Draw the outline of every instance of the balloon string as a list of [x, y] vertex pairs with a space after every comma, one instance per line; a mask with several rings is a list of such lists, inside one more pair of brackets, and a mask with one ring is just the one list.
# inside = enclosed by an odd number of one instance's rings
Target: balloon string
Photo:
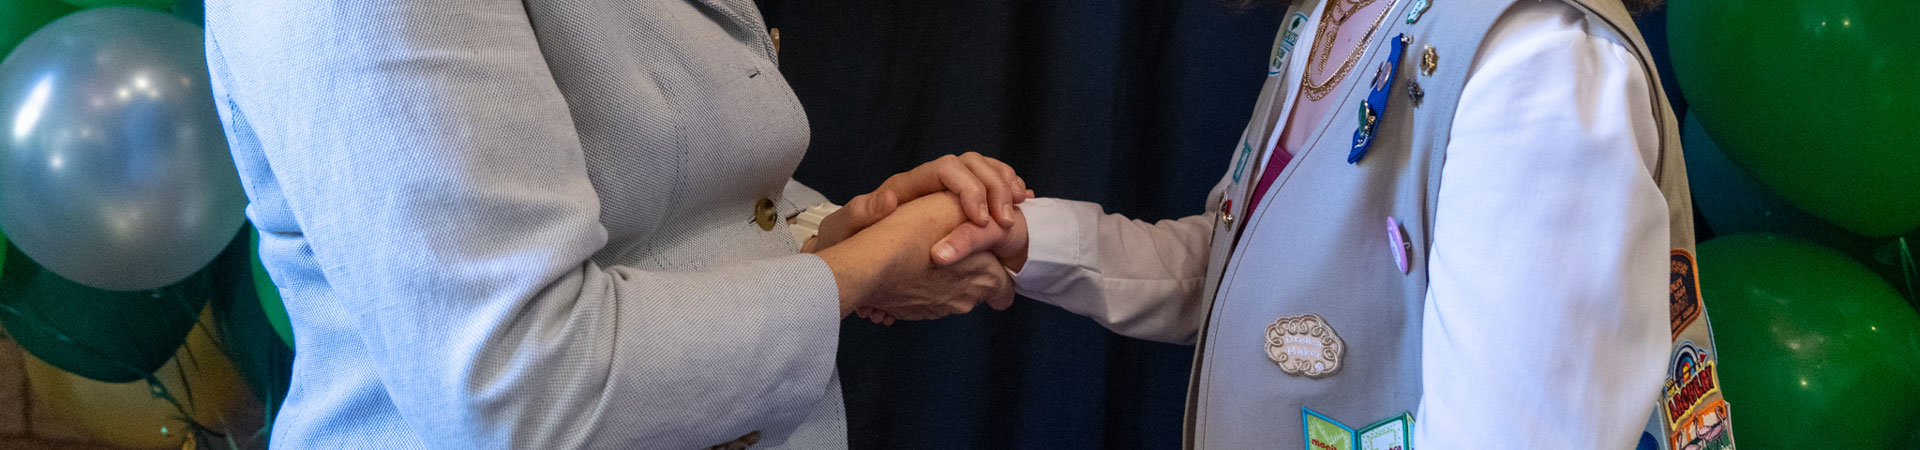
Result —
[[1905, 237], [1898, 238], [1902, 268], [1902, 272], [1905, 282], [1907, 290], [1907, 299], [1916, 309], [1920, 309], [1920, 293], [1916, 293], [1915, 284], [1916, 264], [1909, 246]]

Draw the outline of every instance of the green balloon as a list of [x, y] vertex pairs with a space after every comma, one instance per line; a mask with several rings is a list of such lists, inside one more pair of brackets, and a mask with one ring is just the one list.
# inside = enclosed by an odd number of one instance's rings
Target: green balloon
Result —
[[1736, 438], [1743, 449], [1843, 448], [1856, 450], [1920, 448], [1920, 370], [1920, 315], [1884, 280], [1842, 254], [1807, 241], [1768, 234], [1734, 234], [1698, 245], [1701, 291], [1712, 322], [1723, 392], [1731, 410]]
[[55, 367], [84, 377], [107, 382], [127, 382], [141, 379], [170, 360], [198, 319], [204, 306], [215, 291], [214, 277], [205, 269], [175, 284], [152, 290], [132, 291], [111, 291], [89, 287], [66, 279], [37, 265], [16, 247], [7, 244], [4, 270], [0, 270], [0, 324], [28, 352]]
[[42, 26], [66, 14], [77, 10], [78, 8], [53, 0], [0, 0], [0, 58], [2, 58], [29, 35]]
[[253, 285], [261, 307], [273, 330], [287, 347], [292, 347], [294, 343], [289, 316], [276, 286], [265, 269], [258, 255], [259, 239], [257, 230], [250, 227], [242, 231], [250, 235], [250, 249]]
[[84, 8], [111, 6], [129, 6], [142, 7], [164, 11], [168, 10], [175, 5], [175, 0], [62, 0], [67, 3], [76, 6]]
[[1674, 71], [1693, 112], [1732, 159], [1799, 208], [1860, 234], [1887, 238], [1920, 226], [1920, 133], [1920, 53], [1920, 4], [1909, 0], [1669, 0], [1667, 27]]

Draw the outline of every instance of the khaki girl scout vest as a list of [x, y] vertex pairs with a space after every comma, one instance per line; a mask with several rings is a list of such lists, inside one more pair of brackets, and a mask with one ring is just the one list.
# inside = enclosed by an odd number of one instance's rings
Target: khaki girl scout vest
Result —
[[[1244, 218], [1259, 149], [1270, 144], [1275, 119], [1288, 88], [1282, 68], [1303, 33], [1312, 33], [1300, 4], [1289, 10], [1276, 43], [1268, 81], [1238, 149], [1226, 189], [1210, 202], [1218, 208], [1206, 296], [1213, 300], [1195, 358], [1186, 425], [1188, 447], [1210, 449], [1404, 449], [1411, 439], [1412, 413], [1421, 401], [1421, 330], [1437, 192], [1456, 104], [1485, 33], [1514, 0], [1398, 0], [1371, 38], [1370, 50], [1354, 68], [1348, 86], [1328, 94], [1337, 104], [1274, 181], [1254, 215]], [[1674, 276], [1670, 285], [1674, 349], [1665, 392], [1646, 394], [1653, 411], [1647, 433], [1665, 448], [1678, 448], [1699, 440], [1732, 442], [1712, 363], [1712, 344], [1693, 269], [1694, 234], [1690, 200], [1676, 120], [1669, 108], [1642, 39], [1624, 7], [1617, 0], [1561, 0], [1579, 8], [1626, 40], [1645, 68], [1661, 138], [1656, 180], [1668, 203]], [[1362, 101], [1369, 100], [1370, 80], [1403, 33], [1408, 36], [1369, 150], [1355, 165], [1348, 162]], [[1389, 245], [1388, 217], [1398, 221], [1404, 246]], [[1404, 270], [1389, 255], [1393, 246], [1407, 252]], [[1415, 83], [1424, 94], [1417, 98], [1405, 91]], [[1322, 442], [1307, 446], [1309, 433]], [[1425, 62], [1428, 46], [1436, 58]]]

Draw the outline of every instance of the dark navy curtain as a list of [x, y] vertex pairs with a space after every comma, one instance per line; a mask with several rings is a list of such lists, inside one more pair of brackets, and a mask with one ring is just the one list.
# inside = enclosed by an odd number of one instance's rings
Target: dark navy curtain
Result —
[[[871, 189], [888, 176], [943, 154], [975, 151], [1010, 162], [1040, 195], [1101, 203], [1111, 212], [1146, 220], [1176, 218], [1201, 212], [1206, 193], [1222, 173], [1256, 100], [1280, 13], [1274, 6], [1235, 11], [1206, 0], [1102, 0], [814, 1], [760, 0], [769, 24], [782, 32], [781, 70], [795, 88], [812, 122], [812, 146], [796, 177], [840, 202]], [[935, 321], [880, 327], [851, 317], [844, 325], [839, 356], [853, 449], [1178, 449], [1193, 348], [1118, 337], [1088, 319], [1024, 298], [1006, 312], [985, 310]], [[1296, 427], [1296, 411], [1275, 411], [1273, 416], [1243, 418]]]

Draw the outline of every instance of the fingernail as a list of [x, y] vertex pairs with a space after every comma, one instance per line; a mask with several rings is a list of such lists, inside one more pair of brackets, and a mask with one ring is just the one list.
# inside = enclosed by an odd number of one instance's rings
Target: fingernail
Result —
[[937, 245], [934, 251], [937, 260], [941, 262], [953, 261], [955, 250], [949, 245], [945, 244]]
[[979, 216], [983, 218], [990, 218], [991, 216], [989, 209], [986, 205], [982, 205], [978, 207]]
[[1001, 209], [1001, 216], [1004, 220], [1011, 221], [1013, 217], [1011, 205], [1002, 205], [1000, 209]]

